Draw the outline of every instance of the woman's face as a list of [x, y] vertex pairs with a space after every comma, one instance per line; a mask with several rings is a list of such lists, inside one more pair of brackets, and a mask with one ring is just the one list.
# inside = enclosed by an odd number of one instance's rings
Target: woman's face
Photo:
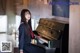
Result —
[[30, 20], [31, 14], [30, 16], [29, 12], [25, 12], [25, 16], [26, 20]]

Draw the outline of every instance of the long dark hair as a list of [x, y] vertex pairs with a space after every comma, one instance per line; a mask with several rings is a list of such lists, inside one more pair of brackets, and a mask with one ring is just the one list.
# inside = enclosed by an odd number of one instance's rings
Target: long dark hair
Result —
[[27, 9], [23, 9], [21, 12], [21, 23], [24, 22], [22, 23], [27, 24], [25, 16], [26, 11], [27, 12], [29, 12], [30, 16], [30, 21], [29, 19], [28, 23], [30, 26], [31, 28], [31, 12]]

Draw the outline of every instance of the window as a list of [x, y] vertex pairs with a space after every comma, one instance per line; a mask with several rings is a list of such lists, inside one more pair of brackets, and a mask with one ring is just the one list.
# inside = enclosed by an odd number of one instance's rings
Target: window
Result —
[[7, 16], [5, 15], [0, 15], [0, 32], [7, 32]]

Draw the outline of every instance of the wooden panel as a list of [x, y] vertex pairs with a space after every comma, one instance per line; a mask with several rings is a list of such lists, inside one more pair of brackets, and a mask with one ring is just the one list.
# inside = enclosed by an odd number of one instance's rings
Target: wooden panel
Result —
[[53, 19], [49, 19], [41, 18], [39, 22], [40, 25], [45, 25], [43, 26], [47, 25], [45, 26], [51, 29], [59, 30], [63, 30], [64, 28], [64, 23], [61, 23], [61, 21]]
[[39, 22], [39, 24], [36, 30], [41, 36], [46, 38], [50, 40], [54, 40], [53, 39], [57, 40], [59, 37], [59, 36], [63, 30], [66, 23], [63, 22], [62, 24], [62, 21], [52, 19], [42, 18], [41, 18]]
[[6, 0], [0, 0], [0, 15], [5, 15], [6, 13]]

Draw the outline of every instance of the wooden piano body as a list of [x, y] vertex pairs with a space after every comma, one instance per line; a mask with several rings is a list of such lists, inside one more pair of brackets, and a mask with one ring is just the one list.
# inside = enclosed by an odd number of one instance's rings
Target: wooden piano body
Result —
[[68, 53], [68, 43], [69, 29], [69, 23], [64, 21], [53, 19], [46, 18], [42, 18], [39, 20], [39, 24], [36, 30], [41, 37], [45, 39], [49, 42], [48, 45], [49, 48], [56, 48], [56, 49], [55, 53]]

